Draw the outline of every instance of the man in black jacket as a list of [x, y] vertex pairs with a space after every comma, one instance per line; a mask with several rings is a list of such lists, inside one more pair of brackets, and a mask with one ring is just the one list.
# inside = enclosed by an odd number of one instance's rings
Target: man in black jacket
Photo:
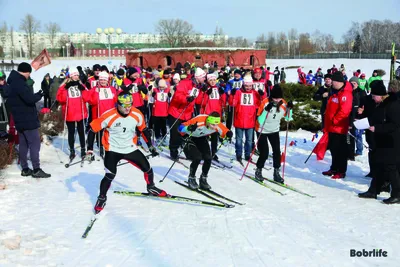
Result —
[[322, 104], [320, 110], [322, 125], [321, 129], [324, 129], [324, 122], [325, 112], [327, 104], [327, 102], [329, 98], [332, 94], [332, 75], [327, 73], [324, 77], [324, 81], [325, 81], [324, 85], [320, 87], [314, 95], [313, 100], [318, 101], [322, 100]]
[[52, 81], [48, 72], [44, 77], [41, 83], [41, 90], [43, 91], [44, 99], [44, 107], [46, 108], [50, 108], [51, 106], [50, 89], [50, 88]]
[[[13, 70], [10, 75], [7, 81], [9, 85], [9, 95], [8, 102], [10, 105], [16, 128], [18, 132], [19, 140], [19, 156], [22, 169], [21, 176], [31, 176], [35, 178], [49, 178], [51, 175], [44, 172], [40, 167], [40, 161], [39, 156], [41, 141], [39, 131], [40, 124], [36, 107], [36, 103], [41, 100], [43, 93], [42, 91], [33, 94], [26, 83], [32, 71], [32, 68], [28, 63], [24, 62], [18, 65], [18, 71]], [[33, 170], [28, 167], [27, 156], [28, 151], [30, 151], [30, 157], [32, 162]]]

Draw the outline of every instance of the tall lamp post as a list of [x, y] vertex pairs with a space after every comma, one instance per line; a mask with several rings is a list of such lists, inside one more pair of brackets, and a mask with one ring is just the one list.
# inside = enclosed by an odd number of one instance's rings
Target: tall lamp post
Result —
[[102, 28], [98, 28], [96, 29], [96, 33], [100, 35], [100, 34], [104, 33], [106, 35], [108, 43], [108, 52], [109, 64], [111, 64], [111, 38], [114, 34], [115, 32], [118, 36], [119, 35], [123, 32], [122, 31], [120, 28], [117, 28], [115, 31], [114, 28], [110, 27], [111, 28], [106, 28], [103, 30]]
[[66, 43], [66, 47], [67, 49], [66, 50], [67, 58], [69, 58], [69, 51], [70, 43]]
[[65, 57], [64, 52], [65, 46], [62, 46], [62, 51], [63, 57]]

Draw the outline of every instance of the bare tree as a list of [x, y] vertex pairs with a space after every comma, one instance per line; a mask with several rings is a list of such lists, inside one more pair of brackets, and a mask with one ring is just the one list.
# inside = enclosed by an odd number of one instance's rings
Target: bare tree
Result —
[[3, 48], [4, 46], [6, 41], [7, 33], [8, 29], [6, 21], [5, 23], [4, 21], [0, 28], [0, 44]]
[[14, 42], [14, 28], [12, 25], [10, 28], [10, 35], [11, 45], [14, 46], [15, 45]]
[[46, 31], [49, 35], [51, 46], [53, 49], [54, 47], [54, 41], [56, 37], [57, 33], [61, 32], [61, 27], [56, 23], [50, 22], [44, 26]]
[[29, 52], [29, 57], [33, 59], [33, 53], [34, 37], [35, 33], [39, 31], [40, 29], [40, 21], [37, 20], [33, 15], [29, 14], [27, 14], [24, 19], [21, 20], [20, 29], [24, 31], [27, 35], [28, 48]]
[[162, 35], [162, 39], [172, 47], [184, 46], [190, 42], [194, 32], [193, 26], [189, 23], [180, 19], [162, 19], [157, 23], [156, 27], [156, 31]]

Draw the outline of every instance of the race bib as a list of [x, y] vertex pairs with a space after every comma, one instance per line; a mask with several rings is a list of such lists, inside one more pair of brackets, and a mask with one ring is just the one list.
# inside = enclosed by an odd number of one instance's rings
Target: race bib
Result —
[[213, 89], [211, 94], [209, 95], [209, 99], [213, 99], [217, 100], [221, 98], [220, 97], [219, 92], [215, 89]]
[[241, 88], [242, 86], [242, 81], [234, 81], [232, 87], [233, 88], [238, 89], [236, 88]]
[[194, 89], [193, 87], [189, 95], [190, 96], [192, 96], [196, 98], [199, 94], [200, 90], [201, 89], [198, 89], [194, 87]]
[[246, 93], [242, 93], [241, 96], [241, 105], [248, 106], [254, 105], [254, 103], [253, 94]]
[[97, 86], [97, 80], [95, 80], [91, 82], [91, 86], [92, 88]]
[[168, 98], [168, 94], [166, 93], [159, 92], [161, 93], [157, 93], [157, 101], [162, 102], [166, 102]]
[[81, 92], [78, 88], [78, 86], [71, 86], [68, 90], [68, 97], [71, 98], [80, 98], [81, 96]]
[[132, 92], [137, 93], [139, 92], [138, 87], [136, 83], [133, 83], [132, 86]]
[[254, 82], [253, 87], [256, 91], [260, 90], [264, 91], [265, 86], [264, 85], [263, 83], [255, 83]]
[[100, 100], [113, 99], [113, 94], [110, 88], [100, 88], [99, 97]]

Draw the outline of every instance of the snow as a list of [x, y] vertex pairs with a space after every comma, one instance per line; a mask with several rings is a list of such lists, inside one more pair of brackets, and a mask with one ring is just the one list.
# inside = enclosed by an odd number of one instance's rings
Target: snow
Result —
[[[329, 169], [331, 159], [328, 152], [324, 161], [317, 161], [314, 154], [305, 165], [305, 160], [318, 140], [311, 141], [313, 134], [303, 130], [289, 132], [288, 145], [292, 140], [297, 141], [297, 146], [287, 146], [285, 177], [286, 183], [317, 197], [311, 198], [271, 185], [286, 194], [281, 196], [245, 177], [239, 181], [243, 168], [235, 162], [232, 170], [210, 169], [209, 182], [215, 191], [247, 205], [224, 209], [124, 196], [113, 194], [113, 190], [147, 191], [142, 173], [129, 164], [119, 167], [117, 175], [109, 191], [107, 205], [86, 240], [80, 238], [90, 220], [104, 170], [102, 162], [96, 161], [81, 168], [77, 165], [66, 169], [60, 160], [67, 161], [67, 150], [61, 151], [63, 139], [62, 134], [48, 145], [42, 144], [41, 163], [43, 169], [53, 175], [48, 179], [37, 179], [21, 177], [19, 167], [14, 163], [2, 173], [6, 190], [0, 190], [0, 266], [309, 266], [398, 266], [400, 245], [398, 241], [398, 218], [399, 206], [386, 206], [379, 201], [390, 196], [383, 192], [377, 200], [358, 199], [357, 194], [367, 190], [370, 180], [363, 176], [369, 171], [366, 151], [354, 162], [350, 162], [346, 179], [338, 181], [322, 176], [320, 172]], [[189, 171], [177, 163], [163, 184], [159, 182], [173, 162], [163, 156], [149, 160], [154, 168], [156, 185], [172, 194], [205, 200], [209, 200], [176, 184], [172, 180], [185, 181]], [[388, 251], [388, 258], [350, 258], [350, 249], [371, 250], [376, 248]], [[337, 66], [343, 62], [348, 69], [359, 68], [369, 73], [375, 68], [384, 68], [388, 61], [362, 64], [358, 61], [335, 60]], [[320, 66], [324, 69], [331, 66], [332, 62], [304, 61], [298, 63], [314, 70]], [[227, 163], [235, 148], [228, 146], [221, 149], [218, 153], [220, 160]], [[272, 67], [297, 64], [287, 61], [268, 61]], [[42, 69], [32, 75], [39, 84], [47, 70]], [[9, 249], [3, 243], [12, 244], [19, 244], [19, 248]], [[285, 133], [281, 132], [281, 150], [283, 151]], [[272, 177], [272, 170], [263, 170], [264, 176]], [[91, 66], [94, 61], [72, 63]], [[247, 172], [254, 175], [254, 165], [250, 165]], [[59, 66], [65, 66], [69, 61], [55, 62]], [[267, 160], [267, 167], [273, 167]]]

